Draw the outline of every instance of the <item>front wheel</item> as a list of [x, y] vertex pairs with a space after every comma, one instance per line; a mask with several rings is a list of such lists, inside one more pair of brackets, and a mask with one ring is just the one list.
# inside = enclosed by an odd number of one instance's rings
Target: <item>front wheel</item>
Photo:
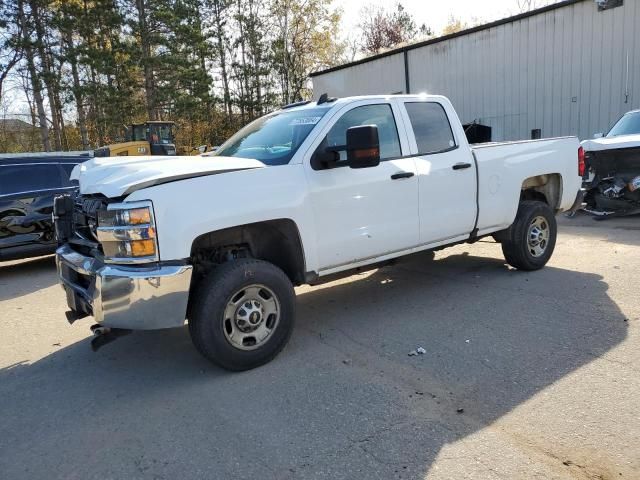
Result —
[[276, 266], [260, 260], [242, 259], [220, 265], [207, 276], [197, 290], [194, 308], [189, 320], [189, 330], [194, 345], [202, 355], [225, 369], [237, 371], [252, 369], [270, 361], [281, 351], [291, 336], [295, 317], [295, 293], [288, 277]]
[[533, 271], [544, 267], [551, 257], [555, 248], [557, 233], [557, 226], [554, 214], [550, 207], [545, 203], [538, 201], [524, 201], [520, 203], [514, 224], [505, 232], [502, 241], [502, 249], [507, 263], [520, 270]]

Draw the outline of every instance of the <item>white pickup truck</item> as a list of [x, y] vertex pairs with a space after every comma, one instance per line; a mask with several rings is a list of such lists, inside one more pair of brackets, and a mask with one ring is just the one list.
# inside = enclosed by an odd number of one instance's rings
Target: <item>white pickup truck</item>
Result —
[[71, 311], [66, 314], [70, 322], [88, 315], [95, 318], [94, 332], [108, 339], [133, 330], [181, 327], [187, 319], [194, 346], [207, 358], [231, 371], [249, 369], [270, 361], [281, 351], [292, 333], [295, 315], [294, 285], [312, 284], [414, 252], [437, 249], [490, 236], [500, 242], [507, 262], [518, 269], [537, 270], [547, 264], [556, 242], [555, 215], [580, 203], [581, 168], [578, 139], [566, 138], [469, 146], [460, 120], [446, 97], [422, 96], [372, 96], [322, 100], [291, 105], [246, 125], [209, 157], [158, 157], [93, 159], [76, 168], [73, 175], [79, 178], [80, 195], [57, 198], [54, 212], [58, 237], [57, 267]]

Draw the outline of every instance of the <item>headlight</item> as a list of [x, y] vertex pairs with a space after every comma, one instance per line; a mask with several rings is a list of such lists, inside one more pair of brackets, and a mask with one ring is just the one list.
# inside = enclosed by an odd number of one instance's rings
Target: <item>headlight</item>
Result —
[[98, 210], [98, 220], [97, 237], [102, 246], [106, 263], [140, 263], [158, 261], [158, 249], [155, 223], [151, 201], [136, 202], [113, 204], [108, 205], [107, 210]]

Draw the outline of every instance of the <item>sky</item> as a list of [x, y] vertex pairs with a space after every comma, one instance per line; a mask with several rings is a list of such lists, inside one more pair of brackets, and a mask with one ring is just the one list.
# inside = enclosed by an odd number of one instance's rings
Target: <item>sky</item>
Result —
[[[488, 22], [520, 13], [517, 0], [400, 0], [400, 2], [413, 17], [418, 25], [425, 24], [433, 30], [436, 35], [441, 33], [442, 29], [446, 26], [451, 15], [467, 22], [473, 21]], [[353, 31], [360, 22], [359, 14], [362, 8], [369, 5], [374, 6], [382, 6], [390, 9], [394, 8], [396, 1], [392, 0], [334, 0], [334, 5], [343, 9], [343, 31]], [[537, 6], [553, 2], [549, 0], [537, 0]]]

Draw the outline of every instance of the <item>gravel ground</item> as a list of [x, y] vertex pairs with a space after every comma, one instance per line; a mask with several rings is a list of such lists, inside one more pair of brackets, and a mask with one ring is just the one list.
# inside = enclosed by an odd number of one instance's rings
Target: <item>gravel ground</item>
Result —
[[[517, 272], [504, 266], [499, 245], [487, 241], [438, 252], [433, 260], [426, 253], [409, 257], [393, 265], [325, 285], [298, 289], [298, 322], [290, 344], [272, 363], [252, 371], [232, 375], [208, 363], [192, 348], [187, 329], [138, 333], [122, 338], [95, 354], [89, 349], [89, 318], [68, 326], [64, 316], [66, 306], [51, 257], [0, 264], [0, 477], [7, 479], [140, 479], [208, 478], [295, 479], [299, 478], [354, 479], [426, 478], [431, 479], [640, 479], [640, 223], [638, 218], [597, 222], [581, 215], [573, 219], [560, 218], [561, 231], [555, 255], [546, 269], [532, 273]], [[426, 354], [409, 358], [408, 352], [422, 346]]]

